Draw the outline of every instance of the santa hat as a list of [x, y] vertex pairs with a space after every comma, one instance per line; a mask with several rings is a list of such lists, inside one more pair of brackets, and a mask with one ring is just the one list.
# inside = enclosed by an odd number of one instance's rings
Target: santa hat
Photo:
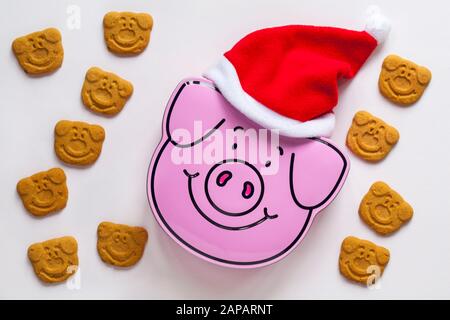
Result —
[[330, 136], [335, 125], [335, 117], [332, 111], [338, 101], [338, 79], [352, 79], [379, 43], [383, 42], [390, 30], [390, 24], [377, 8], [368, 9], [365, 31], [355, 31], [338, 28], [297, 25], [269, 28], [256, 31], [243, 38], [229, 51], [222, 56], [217, 65], [205, 73], [205, 77], [211, 79], [229, 102], [250, 119], [266, 128], [277, 131], [282, 135], [293, 137], [307, 137]]

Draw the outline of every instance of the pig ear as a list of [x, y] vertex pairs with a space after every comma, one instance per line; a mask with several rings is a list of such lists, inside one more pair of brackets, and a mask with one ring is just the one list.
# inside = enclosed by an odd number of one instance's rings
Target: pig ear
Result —
[[132, 230], [132, 235], [137, 244], [141, 245], [146, 243], [148, 239], [148, 233], [145, 228], [139, 227], [137, 227]]
[[390, 55], [386, 57], [383, 62], [383, 67], [388, 70], [391, 71], [393, 71], [398, 68], [398, 67], [401, 63], [402, 59], [398, 56], [394, 55]]
[[386, 195], [390, 193], [390, 189], [388, 185], [385, 183], [380, 181], [376, 181], [378, 182], [373, 183], [370, 189], [374, 195], [378, 196], [382, 196]]
[[28, 256], [31, 261], [35, 263], [39, 261], [44, 251], [42, 244], [38, 243], [39, 244], [34, 244], [29, 247], [28, 250]]
[[66, 177], [64, 171], [60, 168], [53, 168], [48, 171], [48, 176], [51, 181], [56, 184], [60, 184], [66, 181]]
[[354, 116], [353, 120], [357, 125], [361, 126], [366, 124], [370, 121], [371, 117], [370, 114], [364, 111], [358, 111]]
[[96, 82], [101, 78], [102, 74], [102, 70], [96, 67], [92, 67], [86, 72], [85, 79], [89, 82]]
[[26, 49], [26, 40], [22, 38], [18, 38], [13, 41], [12, 47], [15, 54], [22, 54]]
[[118, 13], [116, 12], [110, 12], [105, 15], [103, 20], [103, 24], [105, 28], [111, 28], [114, 26], [115, 26], [117, 19], [120, 17]]
[[329, 142], [322, 139], [308, 139], [306, 142], [300, 145], [296, 152], [291, 154], [290, 169], [290, 190], [295, 203], [301, 208], [309, 210], [316, 209], [319, 211], [334, 199], [341, 187], [345, 179], [348, 169], [348, 161], [342, 153], [342, 152]]
[[151, 29], [153, 25], [153, 21], [152, 17], [149, 14], [143, 13], [139, 14], [138, 14], [136, 18], [139, 26], [142, 30], [146, 30]]
[[165, 126], [166, 134], [174, 145], [181, 147], [186, 147], [193, 146], [209, 136], [225, 122], [226, 108], [228, 103], [222, 95], [215, 89], [211, 83], [206, 81], [188, 80], [179, 85], [173, 94], [166, 112], [165, 119]]
[[64, 120], [60, 120], [55, 126], [55, 131], [56, 135], [61, 136], [62, 136], [66, 135], [69, 131], [71, 127], [71, 121]]
[[60, 246], [63, 252], [69, 255], [73, 254], [77, 251], [78, 245], [76, 240], [74, 239], [76, 238], [68, 237], [66, 238], [68, 239], [62, 239], [64, 240], [60, 241]]
[[61, 41], [61, 35], [59, 31], [57, 29], [53, 28], [48, 28], [43, 31], [43, 34], [46, 40], [52, 43], [56, 43], [60, 41]]
[[413, 215], [413, 209], [410, 204], [406, 203], [408, 202], [403, 202], [400, 207], [400, 210], [398, 215], [399, 219], [405, 222], [411, 219]]
[[431, 79], [431, 72], [427, 68], [420, 66], [417, 71], [417, 79], [420, 84], [425, 85], [429, 83]]
[[389, 250], [383, 247], [377, 247], [376, 250], [376, 257], [379, 264], [383, 266], [387, 264], [388, 263], [390, 258], [390, 254]]
[[347, 253], [351, 253], [355, 251], [357, 249], [358, 245], [358, 239], [352, 236], [347, 236], [343, 241], [341, 246], [343, 250]]
[[31, 179], [29, 178], [22, 178], [17, 184], [17, 189], [18, 193], [22, 196], [29, 194], [33, 189], [33, 183]]
[[119, 82], [119, 95], [123, 98], [128, 98], [133, 92], [133, 85], [128, 81], [123, 81]]
[[90, 125], [88, 129], [91, 137], [93, 141], [99, 142], [100, 141], [104, 141], [105, 137], [105, 132], [103, 128], [101, 126], [97, 125]]
[[108, 238], [111, 234], [113, 232], [113, 228], [111, 227], [110, 223], [106, 222], [101, 222], [98, 227], [97, 232], [99, 238]]
[[399, 133], [396, 128], [391, 127], [387, 127], [385, 133], [385, 137], [387, 142], [392, 145], [395, 144], [396, 144], [400, 137]]

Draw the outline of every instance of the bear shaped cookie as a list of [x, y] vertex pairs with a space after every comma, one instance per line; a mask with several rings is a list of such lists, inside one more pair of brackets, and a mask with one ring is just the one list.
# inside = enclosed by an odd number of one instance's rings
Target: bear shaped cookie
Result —
[[100, 155], [102, 149], [102, 145], [105, 138], [105, 130], [100, 126], [77, 121], [60, 120], [55, 127], [55, 137], [54, 146], [55, 152], [59, 159], [66, 163], [73, 165], [84, 166], [94, 163]]
[[104, 39], [109, 50], [114, 53], [123, 55], [138, 54], [142, 52], [147, 46], [150, 39], [150, 35], [153, 25], [153, 19], [149, 14], [145, 13], [121, 12], [110, 12], [105, 15], [103, 20], [104, 34]]
[[77, 271], [79, 262], [77, 253], [78, 249], [78, 245], [76, 239], [66, 235], [65, 237], [57, 238], [38, 243], [32, 244], [28, 249], [28, 257], [32, 264], [34, 271], [38, 278], [45, 282], [50, 283], [63, 282]]
[[99, 114], [108, 115], [114, 115], [120, 112], [133, 92], [133, 85], [128, 81], [120, 77], [113, 73], [105, 71], [97, 67], [92, 67], [86, 73], [81, 95], [84, 105], [89, 109]]
[[48, 28], [44, 30], [35, 32], [18, 38], [13, 41], [12, 46], [13, 51], [20, 65], [26, 73], [38, 75], [39, 74], [49, 73], [59, 68], [62, 64], [64, 54], [60, 32], [54, 28]]
[[115, 266], [124, 267], [128, 267], [137, 263], [142, 257], [148, 238], [148, 234], [145, 228], [112, 223], [113, 222], [103, 222], [98, 226], [97, 235], [98, 235], [97, 248], [99, 255], [104, 262]]
[[379, 233], [384, 235], [389, 234], [399, 229], [403, 224], [411, 219], [413, 215], [413, 209], [409, 203], [404, 200], [401, 196], [384, 182], [378, 181], [373, 184], [362, 200], [359, 207], [359, 214], [363, 221], [367, 224], [374, 230]]
[[356, 155], [365, 160], [373, 162], [381, 160], [386, 157], [394, 146], [398, 141], [400, 136], [397, 130], [382, 120], [365, 111], [360, 111], [355, 114], [350, 128], [347, 134], [346, 143], [349, 149]]
[[389, 55], [384, 59], [381, 72], [379, 78], [379, 88], [381, 93], [387, 98], [395, 103], [406, 106], [414, 103], [419, 100], [430, 81], [432, 76], [430, 71], [427, 67], [420, 66], [413, 62], [400, 57], [396, 55]]
[[36, 173], [29, 177], [21, 179], [17, 184], [17, 191], [22, 201], [25, 208], [31, 213], [36, 216], [44, 216], [50, 213], [62, 210], [66, 205], [68, 198], [68, 191], [66, 183], [66, 176], [63, 170], [59, 168], [53, 168], [49, 170]]
[[383, 274], [384, 270], [390, 259], [390, 253], [388, 249], [377, 245], [369, 241], [350, 236], [343, 240], [341, 247], [341, 250], [339, 258], [339, 267], [341, 274], [345, 276], [347, 279], [364, 284], [370, 285], [370, 279], [372, 275], [379, 276]]

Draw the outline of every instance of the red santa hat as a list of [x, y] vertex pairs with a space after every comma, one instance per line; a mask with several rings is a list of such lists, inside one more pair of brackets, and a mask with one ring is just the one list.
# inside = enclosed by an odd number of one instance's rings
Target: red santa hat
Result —
[[292, 25], [259, 30], [248, 35], [241, 40], [219, 60], [218, 64], [205, 73], [205, 77], [211, 79], [229, 102], [250, 119], [266, 128], [277, 131], [282, 135], [293, 137], [307, 137], [330, 136], [335, 125], [335, 117], [332, 111], [338, 101], [338, 82], [341, 78], [352, 79], [379, 43], [383, 42], [390, 30], [390, 24], [377, 8], [369, 8], [365, 31], [355, 31], [338, 28], [297, 25]]

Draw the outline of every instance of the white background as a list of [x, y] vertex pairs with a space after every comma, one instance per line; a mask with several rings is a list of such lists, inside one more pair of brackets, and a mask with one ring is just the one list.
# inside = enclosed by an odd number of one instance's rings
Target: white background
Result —
[[[379, 299], [402, 298], [450, 298], [450, 164], [449, 139], [450, 30], [448, 23], [449, 4], [445, 1], [375, 1], [392, 21], [392, 32], [387, 42], [372, 55], [355, 79], [341, 87], [334, 141], [345, 149], [345, 135], [356, 110], [364, 109], [382, 118], [396, 127], [401, 135], [399, 143], [382, 163], [368, 164], [350, 154], [351, 168], [347, 181], [338, 197], [317, 219], [302, 244], [286, 259], [266, 268], [254, 270], [236, 270], [216, 266], [192, 256], [177, 245], [159, 228], [148, 206], [145, 189], [147, 167], [161, 134], [161, 121], [165, 105], [173, 89], [183, 77], [199, 75], [238, 40], [249, 32], [264, 27], [288, 24], [330, 25], [354, 29], [364, 28], [364, 11], [371, 1], [280, 0], [252, 1], [233, 0], [219, 1], [170, 0], [158, 1], [22, 1], [2, 1], [2, 20], [0, 34], [0, 298], [76, 299], [81, 298], [137, 298], [141, 299], [210, 298], [298, 299], [321, 298]], [[43, 285], [35, 276], [26, 255], [28, 244], [63, 235], [73, 235], [78, 239], [81, 274], [81, 289], [69, 290], [65, 284]], [[357, 210], [361, 198], [374, 180], [384, 180], [403, 195], [414, 207], [415, 213], [410, 223], [390, 237], [379, 237], [360, 220]], [[409, 108], [396, 107], [381, 96], [377, 88], [377, 80], [383, 58], [390, 53], [398, 54], [430, 68], [434, 77], [420, 102]], [[53, 127], [61, 119], [82, 120], [103, 125], [107, 134], [101, 157], [92, 167], [85, 169], [70, 168], [59, 162], [53, 151]], [[340, 243], [347, 234], [365, 238], [391, 249], [391, 258], [379, 289], [373, 290], [348, 282], [339, 273], [337, 265]], [[102, 263], [96, 251], [96, 230], [98, 223], [105, 220], [145, 226], [151, 235], [143, 259], [132, 269], [118, 270]], [[60, 213], [41, 219], [34, 218], [24, 210], [15, 188], [18, 179], [55, 166], [62, 166], [68, 175], [69, 205]], [[65, 55], [62, 68], [50, 76], [35, 78], [28, 77], [17, 64], [10, 47], [14, 38], [50, 26], [58, 28], [62, 33]], [[142, 55], [130, 58], [117, 57], [107, 51], [103, 40], [102, 19], [105, 13], [112, 10], [149, 12], [154, 18], [154, 26], [149, 47]], [[90, 66], [97, 66], [117, 73], [134, 83], [135, 92], [119, 116], [109, 119], [92, 114], [81, 103], [80, 92], [85, 72]], [[76, 3], [81, 10], [81, 30], [70, 30], [67, 26], [67, 7]]]

